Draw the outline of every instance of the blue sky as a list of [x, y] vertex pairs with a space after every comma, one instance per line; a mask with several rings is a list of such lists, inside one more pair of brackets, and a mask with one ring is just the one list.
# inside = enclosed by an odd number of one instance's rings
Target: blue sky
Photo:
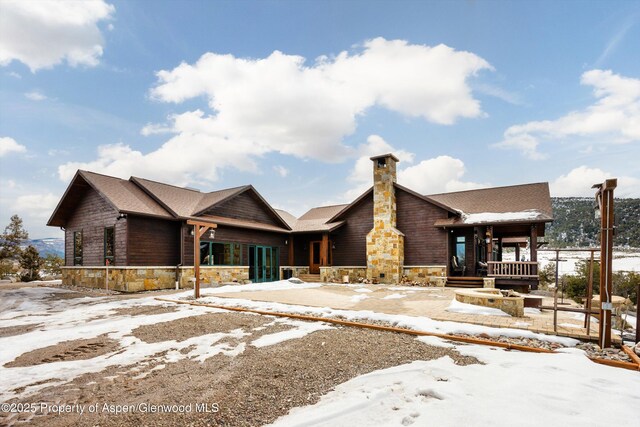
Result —
[[251, 183], [271, 204], [299, 215], [315, 205], [349, 202], [370, 185], [369, 156], [393, 150], [400, 158], [399, 182], [425, 194], [548, 180], [554, 196], [591, 196], [591, 185], [608, 177], [619, 177], [618, 196], [640, 197], [640, 2], [634, 1], [530, 1], [228, 1], [158, 1], [16, 2], [0, 0], [0, 223], [5, 226], [13, 212], [22, 216], [32, 237], [60, 237], [62, 232], [44, 225], [77, 168], [124, 177], [135, 175], [208, 191]]

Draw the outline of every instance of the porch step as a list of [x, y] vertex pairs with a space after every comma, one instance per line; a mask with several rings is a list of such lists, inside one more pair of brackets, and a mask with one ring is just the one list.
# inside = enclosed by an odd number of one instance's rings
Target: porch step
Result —
[[312, 283], [317, 283], [321, 282], [320, 275], [321, 274], [299, 274], [298, 277], [301, 280], [305, 282]]
[[447, 277], [446, 287], [467, 288], [480, 288], [484, 286], [483, 277], [453, 277]]

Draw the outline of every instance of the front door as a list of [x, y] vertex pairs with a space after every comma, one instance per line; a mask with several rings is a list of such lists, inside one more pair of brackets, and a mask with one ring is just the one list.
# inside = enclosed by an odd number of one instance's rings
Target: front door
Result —
[[320, 270], [320, 261], [321, 241], [310, 241], [310, 250], [309, 273], [312, 274], [319, 274]]

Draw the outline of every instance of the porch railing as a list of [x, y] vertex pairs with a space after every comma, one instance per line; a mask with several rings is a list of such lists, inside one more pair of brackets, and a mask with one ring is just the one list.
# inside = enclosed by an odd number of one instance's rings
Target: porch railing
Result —
[[538, 262], [532, 261], [488, 261], [487, 275], [493, 277], [512, 277], [516, 278], [521, 277], [538, 277]]

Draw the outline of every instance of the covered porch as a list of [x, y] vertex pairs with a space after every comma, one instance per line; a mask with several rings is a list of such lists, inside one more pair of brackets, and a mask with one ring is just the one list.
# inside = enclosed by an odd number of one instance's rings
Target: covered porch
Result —
[[541, 244], [538, 238], [544, 236], [544, 223], [519, 223], [501, 224], [492, 224], [451, 227], [449, 231], [448, 257], [449, 261], [447, 274], [449, 286], [482, 287], [483, 278], [487, 277], [494, 278], [496, 287], [514, 289], [522, 291], [535, 290], [538, 286], [538, 267], [537, 250]]

